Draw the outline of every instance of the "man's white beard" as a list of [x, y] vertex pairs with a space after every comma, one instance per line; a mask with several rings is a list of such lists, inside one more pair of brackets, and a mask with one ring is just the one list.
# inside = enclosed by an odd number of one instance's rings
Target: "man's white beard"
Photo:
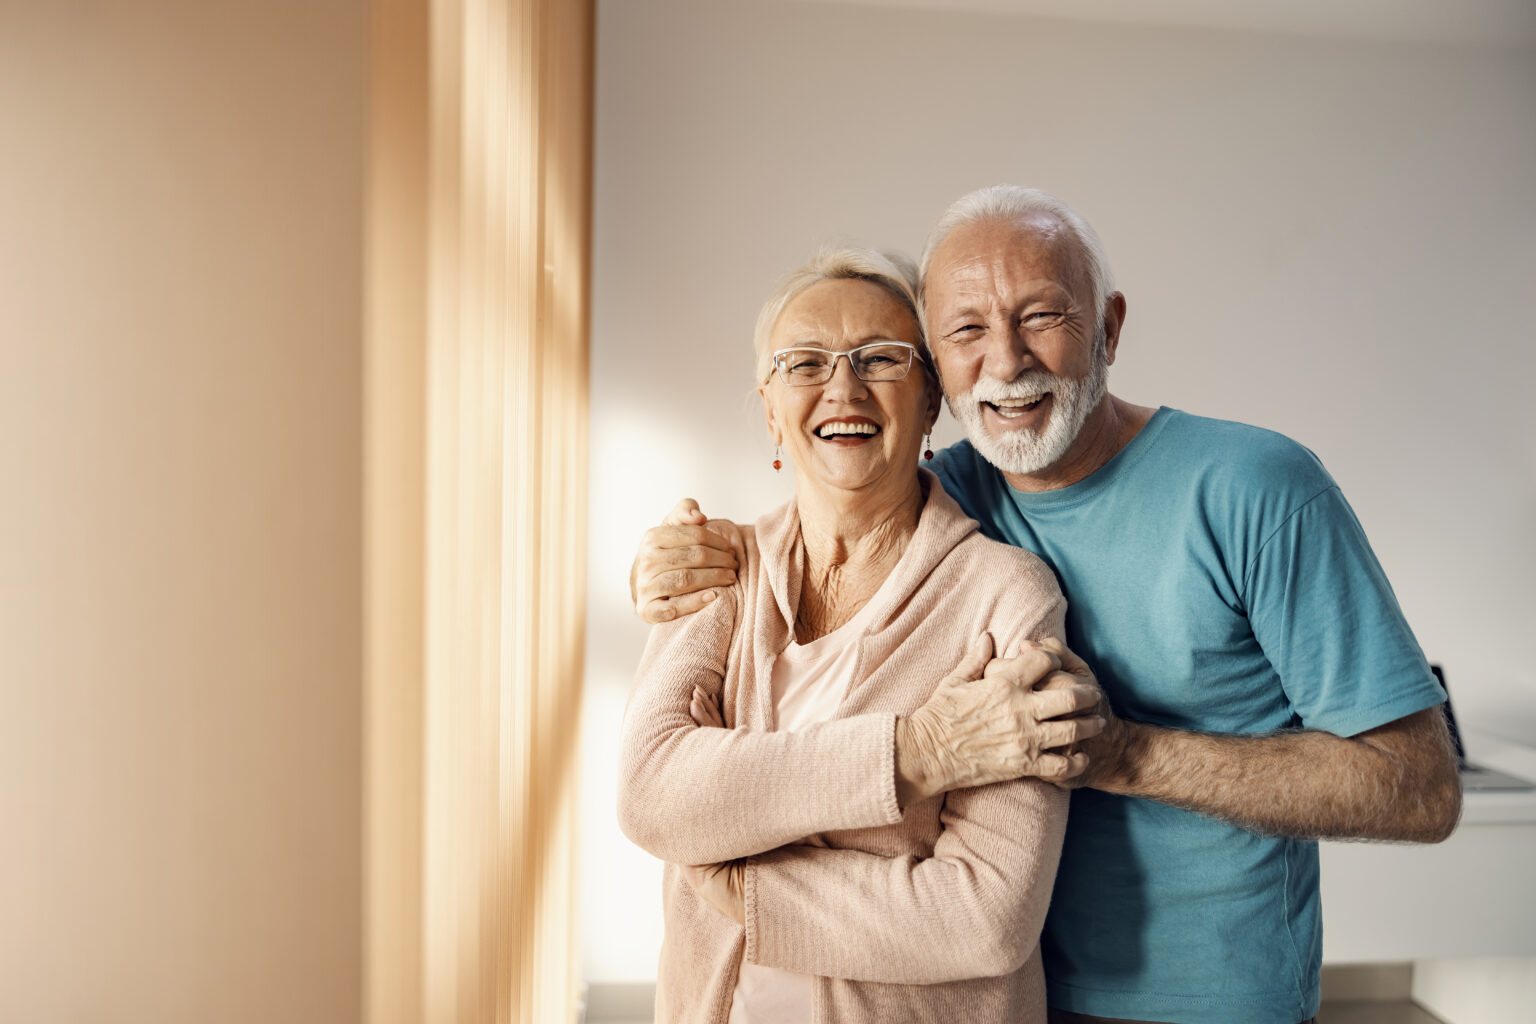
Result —
[[[983, 375], [967, 393], [948, 399], [951, 412], [959, 419], [974, 447], [986, 460], [1008, 475], [1030, 475], [1047, 469], [1064, 459], [1091, 413], [1107, 391], [1107, 361], [1105, 337], [1101, 329], [1095, 339], [1090, 374], [1078, 381], [1042, 371], [1027, 371], [1008, 383]], [[986, 429], [981, 404], [1040, 395], [1048, 391], [1053, 395], [1053, 404], [1044, 430], [1016, 429], [995, 437]]]

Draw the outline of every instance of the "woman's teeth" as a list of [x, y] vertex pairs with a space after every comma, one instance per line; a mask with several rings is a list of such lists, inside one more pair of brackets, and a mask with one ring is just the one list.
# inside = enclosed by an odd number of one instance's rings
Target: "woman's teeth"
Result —
[[853, 423], [835, 422], [826, 424], [816, 429], [815, 434], [818, 438], [828, 440], [845, 436], [872, 436], [878, 433], [881, 428], [871, 423]]
[[1046, 396], [1046, 392], [1029, 398], [1005, 399], [988, 403], [999, 414], [1005, 417], [1012, 417], [1020, 415], [1037, 406]]

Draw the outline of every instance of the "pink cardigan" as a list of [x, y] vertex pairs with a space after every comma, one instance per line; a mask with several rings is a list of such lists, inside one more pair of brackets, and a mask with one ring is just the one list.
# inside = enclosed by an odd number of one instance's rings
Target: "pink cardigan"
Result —
[[[1067, 794], [1034, 779], [958, 791], [899, 810], [895, 794], [894, 729], [896, 718], [916, 710], [980, 635], [991, 633], [999, 652], [1013, 653], [1024, 638], [1061, 637], [1066, 603], [1050, 570], [1034, 555], [986, 540], [926, 469], [921, 471], [927, 495], [918, 526], [860, 640], [857, 674], [834, 719], [794, 733], [772, 732], [771, 668], [791, 639], [804, 559], [795, 503], [764, 516], [745, 536], [738, 584], [705, 610], [652, 630], [623, 727], [619, 816], [625, 835], [667, 863], [664, 875], [665, 937], [659, 970], [657, 1024], [725, 1024], [742, 958], [814, 976], [814, 1021], [844, 1024], [926, 1021], [1044, 1022], [1046, 1013], [1038, 940], [1054, 879], [1067, 815]], [[698, 898], [676, 866], [745, 858], [745, 929]], [[720, 695], [728, 729], [698, 728], [687, 711], [693, 686]]]

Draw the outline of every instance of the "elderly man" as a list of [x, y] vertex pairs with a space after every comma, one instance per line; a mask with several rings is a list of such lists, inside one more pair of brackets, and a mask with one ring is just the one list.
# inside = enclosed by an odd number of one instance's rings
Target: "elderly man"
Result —
[[[1314, 455], [1285, 437], [1256, 428], [1128, 404], [1105, 390], [1127, 313], [1094, 231], [1075, 213], [1046, 192], [1002, 185], [963, 197], [939, 221], [923, 259], [924, 322], [946, 396], [970, 439], [940, 453], [933, 466], [946, 488], [990, 537], [1033, 550], [1055, 568], [1068, 599], [1068, 652], [1059, 652], [1063, 667], [1102, 686], [1105, 729], [1074, 747], [1043, 752], [1065, 723], [1038, 721], [1040, 662], [995, 663], [974, 683], [952, 677], [897, 732], [894, 792], [928, 794], [1023, 770], [1075, 788], [1062, 862], [1042, 942], [1053, 1022], [1112, 1020], [1296, 1024], [1317, 1012], [1321, 950], [1317, 838], [1442, 841], [1458, 821], [1461, 788], [1438, 704], [1444, 699], [1350, 508]], [[687, 612], [732, 577], [720, 530], [685, 506], [649, 537], [635, 566], [636, 602], [652, 621]]]

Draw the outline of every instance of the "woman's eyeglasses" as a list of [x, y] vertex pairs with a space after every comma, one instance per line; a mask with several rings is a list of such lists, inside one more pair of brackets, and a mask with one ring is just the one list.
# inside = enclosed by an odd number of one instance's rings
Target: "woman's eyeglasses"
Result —
[[824, 384], [833, 376], [838, 358], [847, 357], [854, 374], [861, 380], [868, 382], [903, 380], [908, 374], [918, 350], [910, 343], [894, 341], [881, 341], [867, 344], [845, 351], [833, 351], [812, 347], [796, 347], [777, 350], [772, 353], [772, 362], [782, 381], [789, 386], [807, 386]]

